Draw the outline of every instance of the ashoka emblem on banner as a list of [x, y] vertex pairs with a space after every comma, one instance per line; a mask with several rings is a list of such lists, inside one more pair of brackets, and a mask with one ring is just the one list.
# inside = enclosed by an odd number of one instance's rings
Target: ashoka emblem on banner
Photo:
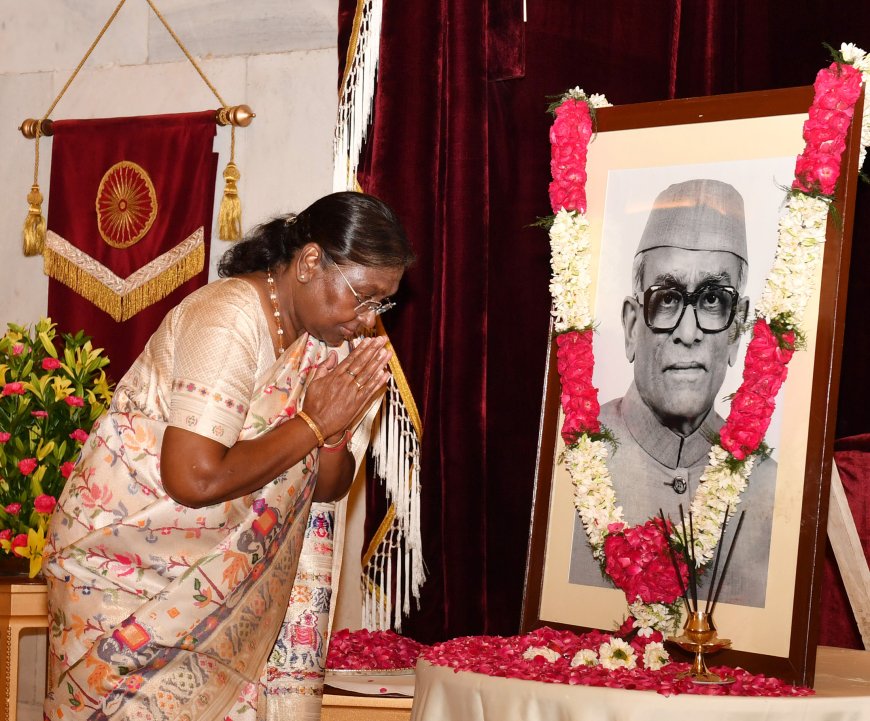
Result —
[[97, 192], [96, 207], [99, 232], [106, 243], [115, 248], [127, 248], [141, 240], [152, 226], [157, 214], [157, 200], [153, 184], [148, 174], [141, 166], [129, 161], [122, 161], [114, 165], [106, 172], [101, 181]]

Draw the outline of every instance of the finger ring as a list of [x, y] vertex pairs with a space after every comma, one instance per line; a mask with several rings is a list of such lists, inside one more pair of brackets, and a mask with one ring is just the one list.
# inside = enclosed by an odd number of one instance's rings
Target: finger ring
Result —
[[357, 374], [353, 373], [351, 370], [347, 369], [345, 372], [353, 378], [355, 378]]
[[363, 384], [361, 384], [355, 379], [354, 378], [354, 382], [357, 386], [359, 391], [360, 391], [364, 388]]

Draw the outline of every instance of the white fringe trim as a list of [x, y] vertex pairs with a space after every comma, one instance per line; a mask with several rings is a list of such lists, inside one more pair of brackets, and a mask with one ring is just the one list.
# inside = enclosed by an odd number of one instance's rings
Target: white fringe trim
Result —
[[383, 12], [383, 0], [364, 0], [355, 52], [350, 62], [339, 102], [333, 149], [334, 165], [333, 191], [352, 190], [356, 185], [356, 173], [369, 125], [374, 102], [377, 69], [379, 57], [379, 45]]
[[[375, 474], [384, 481], [387, 496], [395, 512], [392, 523], [362, 572], [363, 601], [362, 626], [371, 630], [401, 629], [402, 616], [410, 613], [412, 595], [419, 605], [420, 588], [425, 580], [420, 524], [420, 442], [395, 382], [391, 377], [384, 401], [372, 431], [372, 447]], [[334, 158], [333, 191], [357, 189], [356, 175], [371, 119], [375, 95], [383, 6], [383, 0], [359, 0], [362, 4], [354, 53], [349, 62], [339, 101], [333, 148]]]
[[392, 628], [401, 632], [402, 616], [410, 613], [412, 596], [419, 604], [420, 590], [426, 578], [422, 549], [420, 513], [420, 442], [395, 381], [391, 377], [386, 395], [373, 431], [374, 474], [383, 480], [387, 497], [394, 507], [395, 515], [391, 526], [363, 571], [364, 592], [366, 596], [363, 619], [364, 626], [372, 630]]

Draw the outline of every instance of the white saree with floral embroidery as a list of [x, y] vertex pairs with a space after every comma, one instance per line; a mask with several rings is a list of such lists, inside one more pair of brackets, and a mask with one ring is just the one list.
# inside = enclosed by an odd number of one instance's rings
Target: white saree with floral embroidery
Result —
[[[169, 314], [117, 388], [110, 411], [98, 420], [52, 516], [44, 566], [49, 588], [50, 638], [50, 679], [44, 710], [46, 719], [230, 720], [319, 718], [332, 568], [332, 506], [311, 503], [320, 458], [316, 450], [259, 491], [239, 499], [198, 509], [182, 506], [166, 495], [160, 480], [160, 447], [166, 425], [183, 427], [229, 446], [270, 431], [302, 408], [307, 381], [332, 352], [343, 358], [350, 348], [334, 348], [304, 335], [275, 360], [267, 320], [254, 287], [242, 279], [225, 279], [194, 292]], [[374, 408], [354, 433], [349, 445], [358, 463], [367, 443]]]

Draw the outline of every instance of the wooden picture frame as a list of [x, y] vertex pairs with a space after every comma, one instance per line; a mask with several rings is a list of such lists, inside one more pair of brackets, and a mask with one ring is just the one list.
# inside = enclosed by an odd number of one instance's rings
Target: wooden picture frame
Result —
[[[769, 555], [760, 605], [718, 604], [715, 619], [722, 636], [734, 639], [733, 648], [708, 659], [710, 663], [742, 667], [804, 685], [812, 685], [818, 632], [821, 567], [823, 559], [855, 196], [862, 99], [858, 99], [835, 200], [835, 221], [829, 222], [818, 287], [804, 323], [807, 339], [806, 349], [794, 355], [787, 380], [776, 401], [780, 416], [774, 418], [778, 465]], [[688, 172], [688, 177], [715, 177], [720, 172], [746, 178], [750, 202], [755, 196], [752, 184], [765, 175], [767, 158], [776, 168], [789, 167], [788, 177], [763, 178], [777, 189], [781, 202], [793, 177], [794, 159], [803, 148], [801, 128], [813, 98], [812, 86], [788, 89], [649, 103], [601, 109], [597, 115], [597, 135], [588, 148], [587, 216], [592, 231], [593, 287], [597, 327], [595, 386], [604, 387], [598, 368], [627, 362], [599, 349], [599, 339], [607, 332], [598, 310], [616, 295], [603, 279], [606, 264], [619, 268], [625, 261], [621, 256], [608, 260], [608, 248], [601, 238], [608, 235], [608, 206], [626, 177], [627, 196], [654, 192], [646, 187], [647, 176], [672, 183]], [[560, 386], [553, 340], [547, 358], [521, 626], [523, 633], [538, 627], [614, 630], [628, 610], [622, 591], [569, 581], [576, 514], [573, 508], [570, 480], [558, 462], [561, 440]], [[760, 276], [768, 272], [773, 251], [769, 249]], [[770, 228], [762, 223], [755, 232], [766, 237]], [[750, 255], [756, 246], [748, 229]]]

